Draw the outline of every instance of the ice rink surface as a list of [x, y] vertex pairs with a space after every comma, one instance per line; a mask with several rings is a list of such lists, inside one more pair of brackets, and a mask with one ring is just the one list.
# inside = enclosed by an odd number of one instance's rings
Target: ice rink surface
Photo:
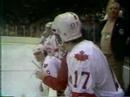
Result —
[[[35, 61], [33, 54], [33, 50], [37, 43], [38, 43], [38, 39], [21, 38], [7, 37], [2, 37], [1, 48], [1, 95], [4, 96], [24, 97], [43, 97], [42, 94], [41, 90], [40, 92], [40, 87], [41, 81], [36, 78], [35, 76], [35, 72], [37, 69], [37, 68], [32, 62], [33, 59]], [[28, 43], [31, 39], [32, 41]], [[23, 42], [24, 41], [26, 42]]]

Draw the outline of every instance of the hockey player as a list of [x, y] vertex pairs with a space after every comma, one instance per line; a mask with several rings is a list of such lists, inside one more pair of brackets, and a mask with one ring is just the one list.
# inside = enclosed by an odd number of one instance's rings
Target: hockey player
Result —
[[[61, 64], [61, 60], [59, 59], [61, 59], [63, 54], [64, 54], [64, 52], [61, 45], [58, 37], [55, 33], [51, 32], [50, 32], [51, 34], [47, 36], [43, 43], [39, 46], [39, 51], [41, 51], [44, 57], [42, 57], [43, 59], [40, 58], [40, 59], [42, 63], [42, 71], [38, 71], [36, 72], [37, 74], [43, 71], [50, 75], [50, 76], [57, 77], [57, 74]], [[51, 96], [55, 96], [59, 95], [59, 90], [58, 92], [52, 89], [47, 87], [46, 85], [42, 84], [43, 88], [43, 90], [44, 96], [51, 97]], [[39, 60], [38, 58], [40, 57], [37, 57], [37, 60]]]
[[62, 61], [62, 64], [58, 73], [57, 78], [51, 76], [44, 72], [43, 72], [39, 74], [39, 78], [47, 85], [52, 88], [56, 90], [64, 90], [67, 86], [67, 90], [66, 94], [70, 96], [67, 97], [123, 97], [123, 91], [120, 87], [120, 86], [107, 61], [106, 58], [101, 51], [93, 42], [85, 40], [82, 39], [81, 30], [81, 24], [79, 18], [75, 13], [71, 12], [66, 12], [55, 17], [52, 27], [53, 31], [54, 31], [59, 34], [63, 42], [63, 46], [68, 50], [68, 54], [67, 54]]
[[[51, 76], [56, 77], [56, 70], [58, 70], [60, 64], [60, 60], [58, 58], [54, 57], [54, 52], [56, 48], [58, 51], [58, 45], [55, 38], [57, 37], [53, 34], [52, 34], [51, 30], [51, 26], [52, 22], [49, 22], [45, 24], [45, 29], [41, 36], [40, 42], [39, 43], [36, 48], [35, 48], [33, 53], [36, 60], [39, 64], [36, 65], [40, 65], [38, 67], [42, 68], [39, 70], [42, 70], [50, 74]], [[52, 95], [57, 95], [57, 91], [54, 90], [50, 88], [44, 84], [42, 83], [40, 86], [40, 88], [43, 92], [43, 96], [50, 97]], [[53, 61], [53, 65], [51, 65], [52, 63]], [[57, 64], [54, 64], [55, 63]], [[53, 93], [50, 93], [51, 92]]]
[[[49, 75], [56, 78], [57, 76], [58, 70], [60, 69], [61, 61], [62, 56], [63, 58], [64, 51], [62, 50], [60, 45], [57, 39], [58, 39], [56, 35], [54, 34], [52, 35], [50, 35], [46, 40], [44, 43], [44, 51], [46, 51], [47, 55], [44, 59], [42, 69], [42, 71], [37, 71], [36, 74], [38, 78], [39, 74], [39, 73], [44, 72], [45, 72]], [[58, 91], [58, 92], [50, 88], [49, 87], [49, 91], [47, 87], [47, 86], [43, 84], [44, 91], [46, 91], [46, 93], [44, 92], [46, 95], [43, 96], [50, 96], [48, 97], [60, 95], [59, 92], [61, 91]]]
[[[45, 24], [45, 29], [41, 36], [40, 41], [39, 43], [33, 51], [33, 54], [36, 60], [39, 64], [37, 64], [39, 68], [38, 69], [42, 70], [43, 64], [43, 62], [47, 55], [47, 53], [45, 49], [44, 43], [47, 37], [50, 35], [51, 31], [51, 26], [52, 22], [49, 22]], [[44, 92], [43, 93], [43, 96], [47, 96], [48, 97], [49, 91], [49, 87], [42, 83], [41, 83], [39, 87], [40, 87], [40, 91]], [[33, 63], [35, 64], [37, 63], [34, 63], [34, 60]]]
[[51, 30], [52, 22], [49, 22], [45, 24], [45, 29], [41, 36], [40, 42], [39, 43], [35, 49], [34, 49], [33, 53], [35, 57], [35, 58], [39, 63], [41, 66], [44, 59], [45, 55], [46, 57], [46, 52], [44, 50], [44, 43], [47, 37], [49, 37], [51, 34]]

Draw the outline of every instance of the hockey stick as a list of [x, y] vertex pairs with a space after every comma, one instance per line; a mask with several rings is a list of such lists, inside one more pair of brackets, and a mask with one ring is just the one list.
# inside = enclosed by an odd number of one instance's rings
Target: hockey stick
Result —
[[37, 68], [41, 69], [41, 68], [36, 62], [32, 60], [32, 62]]

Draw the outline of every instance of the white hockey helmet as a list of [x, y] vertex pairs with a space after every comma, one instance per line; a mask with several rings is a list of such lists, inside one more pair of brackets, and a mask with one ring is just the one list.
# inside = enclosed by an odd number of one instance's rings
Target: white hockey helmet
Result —
[[62, 14], [61, 14], [55, 17], [54, 22], [52, 24], [52, 31], [60, 35], [61, 38], [63, 42], [67, 42], [78, 38], [82, 36], [81, 31], [80, 33], [81, 27], [81, 23], [79, 19], [78, 15], [74, 14], [76, 13], [71, 12], [67, 12]]

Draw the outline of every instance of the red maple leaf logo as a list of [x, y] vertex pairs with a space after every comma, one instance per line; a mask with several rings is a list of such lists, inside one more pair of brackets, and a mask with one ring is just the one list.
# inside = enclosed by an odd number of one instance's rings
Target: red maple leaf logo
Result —
[[80, 51], [79, 53], [75, 54], [75, 58], [80, 61], [84, 61], [88, 59], [88, 55], [83, 52], [85, 51]]

